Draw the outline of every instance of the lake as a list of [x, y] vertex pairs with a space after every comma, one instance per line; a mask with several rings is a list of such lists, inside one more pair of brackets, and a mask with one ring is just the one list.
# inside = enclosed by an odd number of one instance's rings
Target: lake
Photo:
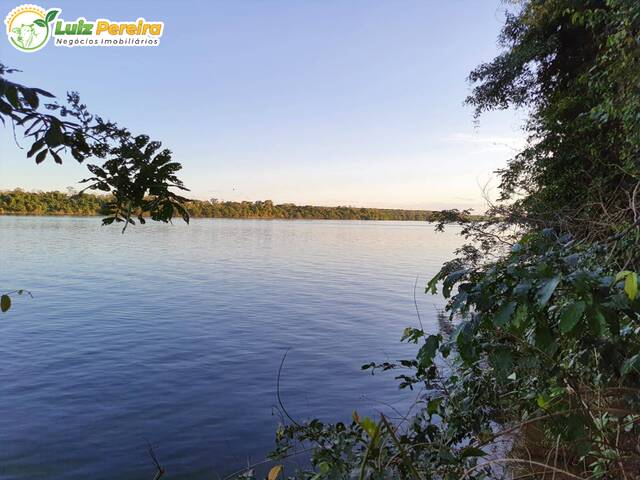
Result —
[[287, 410], [295, 419], [349, 420], [353, 410], [366, 414], [406, 409], [418, 393], [398, 390], [393, 374], [371, 375], [360, 370], [361, 364], [414, 356], [415, 347], [398, 342], [405, 326], [417, 326], [413, 290], [418, 275], [417, 299], [426, 331], [438, 331], [437, 310], [444, 306], [441, 297], [424, 294], [424, 285], [461, 242], [453, 230], [436, 234], [429, 223], [402, 222], [220, 220], [196, 219], [189, 225], [149, 224], [128, 229], [122, 236], [118, 227], [101, 227], [99, 218], [45, 217], [0, 217], [0, 286], [3, 291], [26, 288], [34, 297], [15, 297], [11, 311], [0, 316], [0, 479], [151, 479], [156, 471], [146, 451], [150, 441], [169, 479], [218, 478], [262, 459], [274, 446], [274, 433], [278, 423], [276, 380], [283, 354], [290, 349], [282, 371], [280, 392]]

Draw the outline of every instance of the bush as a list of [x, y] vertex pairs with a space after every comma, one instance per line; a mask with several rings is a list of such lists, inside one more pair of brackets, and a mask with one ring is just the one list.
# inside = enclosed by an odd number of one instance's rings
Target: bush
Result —
[[[355, 413], [350, 424], [323, 424], [317, 419], [303, 425], [284, 426], [278, 431], [275, 458], [284, 458], [300, 444], [313, 446], [312, 463], [315, 469], [296, 473], [299, 478], [387, 478], [472, 479], [509, 477], [516, 470], [526, 473], [556, 473], [558, 478], [622, 478], [640, 465], [640, 456], [635, 439], [639, 432], [640, 312], [636, 272], [615, 272], [607, 268], [607, 245], [581, 243], [547, 229], [541, 233], [525, 235], [503, 259], [482, 266], [439, 275], [430, 282], [428, 289], [435, 293], [439, 280], [449, 301], [447, 309], [457, 325], [451, 336], [426, 334], [422, 329], [407, 328], [402, 339], [420, 345], [415, 358], [389, 363], [364, 365], [363, 370], [395, 370], [402, 389], [424, 386], [428, 393], [419, 400], [418, 412], [400, 425], [392, 425], [383, 415], [379, 419], [361, 418]], [[523, 438], [530, 451], [527, 457], [520, 457]], [[521, 441], [514, 443], [514, 432]]]

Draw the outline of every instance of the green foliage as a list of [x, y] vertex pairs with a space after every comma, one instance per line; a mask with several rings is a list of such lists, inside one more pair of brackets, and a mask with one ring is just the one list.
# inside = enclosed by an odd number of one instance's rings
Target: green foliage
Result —
[[[124, 222], [126, 226], [135, 222], [133, 216], [144, 222], [143, 215], [147, 215], [154, 220], [168, 222], [178, 213], [187, 223], [189, 217], [183, 203], [188, 200], [174, 192], [186, 189], [176, 174], [181, 168], [181, 164], [171, 161], [171, 152], [166, 149], [160, 150], [161, 142], [151, 141], [147, 135], [134, 136], [128, 130], [89, 112], [76, 92], [68, 93], [66, 103], [48, 103], [41, 109], [41, 97], [54, 98], [52, 94], [42, 89], [28, 87], [8, 80], [6, 76], [17, 71], [0, 64], [0, 119], [4, 125], [8, 121], [22, 129], [25, 138], [32, 142], [26, 157], [35, 159], [36, 164], [40, 164], [50, 157], [57, 163], [62, 164], [64, 155], [69, 154], [79, 163], [92, 158], [100, 161], [101, 165], [89, 164], [88, 168], [93, 176], [84, 180], [89, 185], [84, 189], [104, 191], [110, 194], [111, 200], [104, 223]], [[58, 12], [52, 11], [50, 15], [52, 20]]]
[[109, 201], [108, 197], [89, 194], [78, 194], [74, 192], [67, 194], [55, 191], [51, 192], [28, 192], [17, 189], [12, 191], [0, 192], [0, 214], [33, 215], [68, 215], [85, 216], [106, 214], [106, 208]]
[[[277, 205], [270, 201], [242, 202], [198, 201], [190, 200], [182, 204], [190, 217], [225, 218], [303, 219], [368, 220], [391, 220], [430, 221], [436, 212], [426, 211], [345, 207], [300, 206], [289, 203]], [[55, 215], [107, 215], [113, 203], [113, 197], [108, 195], [78, 194], [74, 192], [67, 194], [59, 192], [27, 192], [18, 189], [12, 191], [0, 192], [0, 214]], [[149, 211], [151, 207], [144, 207]], [[151, 200], [147, 196], [146, 201]]]
[[296, 205], [291, 203], [275, 204], [270, 200], [251, 202], [247, 201], [237, 202], [222, 202], [215, 199], [208, 202], [198, 201], [192, 201], [186, 206], [193, 217], [232, 218], [259, 218], [282, 219], [320, 219], [343, 220], [385, 220], [418, 221], [432, 221], [435, 215], [434, 211], [414, 210], [364, 208], [344, 206], [332, 207], [302, 205]]
[[524, 425], [535, 425], [552, 443], [575, 456], [565, 473], [620, 479], [624, 465], [620, 459], [638, 461], [640, 457], [627, 451], [624, 440], [640, 434], [637, 418], [640, 408], [636, 387], [640, 381], [640, 299], [625, 292], [625, 282], [634, 272], [611, 271], [607, 264], [607, 245], [578, 242], [568, 235], [559, 236], [549, 229], [540, 233], [527, 235], [507, 255], [492, 263], [438, 276], [436, 281], [446, 292], [450, 317], [458, 323], [451, 335], [426, 335], [421, 329], [407, 328], [401, 339], [419, 346], [415, 359], [364, 365], [363, 370], [403, 372], [396, 376], [402, 388], [424, 387], [426, 394], [418, 401], [417, 412], [399, 425], [391, 425], [383, 415], [379, 421], [354, 415], [353, 423], [328, 425], [316, 420], [303, 425], [284, 426], [278, 431], [275, 458], [287, 457], [299, 443], [313, 445], [313, 472], [299, 472], [299, 478], [332, 479], [355, 477], [381, 479], [393, 478], [470, 479], [510, 478], [511, 473], [481, 464], [489, 447], [512, 431], [524, 432]]
[[470, 80], [476, 85], [467, 102], [475, 107], [477, 116], [488, 110], [518, 106], [529, 113], [526, 129], [529, 137], [528, 146], [511, 161], [506, 169], [500, 171], [502, 208], [496, 212], [532, 225], [544, 224], [580, 237], [603, 240], [637, 223], [639, 218], [635, 203], [640, 177], [638, 150], [640, 143], [640, 96], [637, 91], [640, 72], [640, 3], [635, 0], [529, 0], [518, 10], [509, 14], [500, 39], [504, 52], [492, 61], [481, 65], [471, 73]]

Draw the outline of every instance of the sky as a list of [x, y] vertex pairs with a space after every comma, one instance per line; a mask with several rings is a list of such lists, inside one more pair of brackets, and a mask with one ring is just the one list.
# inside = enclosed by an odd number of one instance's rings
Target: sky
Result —
[[[181, 175], [193, 198], [229, 200], [268, 200], [301, 204], [430, 209], [451, 208], [483, 209], [482, 188], [488, 181], [491, 190], [498, 184], [492, 172], [503, 166], [523, 142], [522, 113], [510, 111], [491, 113], [474, 123], [472, 109], [462, 103], [471, 90], [466, 76], [474, 67], [498, 54], [497, 37], [504, 18], [504, 5], [498, 0], [341, 0], [105, 1], [33, 1], [46, 9], [59, 6], [63, 20], [107, 18], [114, 21], [161, 20], [166, 26], [159, 47], [56, 47], [51, 43], [36, 53], [21, 53], [0, 37], [0, 62], [23, 71], [11, 79], [64, 96], [67, 90], [77, 90], [91, 111], [129, 128], [134, 133], [146, 133], [173, 151], [175, 160], [183, 164]], [[86, 176], [86, 168], [70, 158], [60, 167], [49, 160], [38, 166], [16, 145], [11, 128], [0, 129], [0, 189], [45, 190], [79, 188], [78, 181]], [[0, 16], [4, 16], [19, 3], [0, 0]]]

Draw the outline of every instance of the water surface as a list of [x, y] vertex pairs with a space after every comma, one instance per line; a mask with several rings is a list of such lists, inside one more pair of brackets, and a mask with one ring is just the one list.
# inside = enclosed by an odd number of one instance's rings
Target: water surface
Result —
[[431, 224], [407, 222], [213, 220], [193, 220], [191, 225], [149, 225], [129, 229], [124, 236], [116, 227], [101, 227], [97, 218], [0, 217], [0, 285], [4, 291], [27, 287], [35, 298], [16, 298], [11, 312], [0, 317], [0, 479], [149, 479], [155, 472], [145, 449], [149, 440], [167, 471], [166, 478], [215, 478], [262, 459], [272, 447], [279, 418], [275, 408], [277, 371], [284, 352], [290, 349], [282, 374], [281, 394], [289, 412], [298, 419], [348, 420], [354, 408], [363, 413], [406, 408], [415, 394], [399, 391], [391, 375], [373, 377], [359, 370], [364, 362], [403, 358], [414, 353], [412, 347], [398, 343], [403, 327], [417, 324], [413, 296], [416, 274], [421, 278], [417, 298], [426, 330], [437, 331], [436, 309], [443, 305], [438, 297], [424, 295], [422, 286], [461, 241], [451, 232], [436, 235]]

